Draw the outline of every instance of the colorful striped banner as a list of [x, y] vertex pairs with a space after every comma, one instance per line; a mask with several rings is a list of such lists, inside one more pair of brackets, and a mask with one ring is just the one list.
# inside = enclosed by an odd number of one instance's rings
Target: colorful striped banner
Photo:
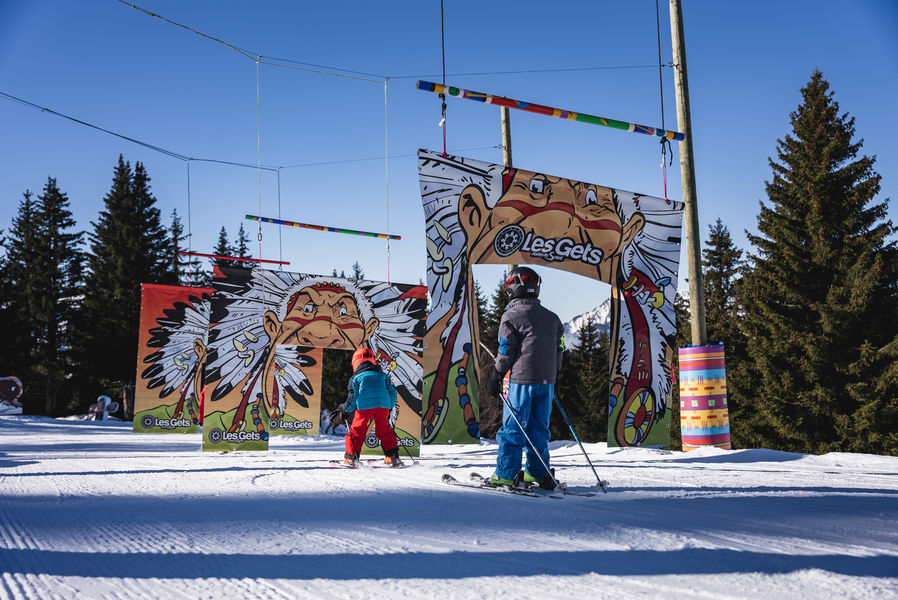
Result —
[[421, 80], [417, 80], [416, 86], [419, 90], [469, 99], [489, 104], [522, 110], [533, 113], [560, 118], [655, 136], [677, 141], [682, 141], [686, 138], [683, 133], [621, 121], [613, 119], [575, 112], [483, 93]]
[[367, 237], [373, 237], [381, 239], [400, 240], [402, 236], [388, 234], [371, 232], [317, 225], [252, 215], [247, 214], [245, 219], [281, 225], [338, 233], [356, 235]]
[[724, 449], [731, 449], [731, 443], [727, 404], [724, 344], [711, 346], [692, 346], [679, 348], [679, 374], [681, 433], [683, 451], [703, 447], [718, 447]]
[[215, 259], [223, 259], [228, 260], [249, 262], [268, 263], [285, 265], [289, 265], [291, 262], [259, 259], [248, 257], [236, 257], [220, 255], [208, 254], [196, 252], [179, 251], [179, 255], [205, 257]]

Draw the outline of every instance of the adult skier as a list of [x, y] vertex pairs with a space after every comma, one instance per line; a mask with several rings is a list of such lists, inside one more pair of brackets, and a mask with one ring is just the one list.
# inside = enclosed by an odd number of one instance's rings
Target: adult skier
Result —
[[[510, 371], [508, 396], [503, 415], [503, 423], [497, 434], [498, 449], [496, 469], [489, 482], [498, 485], [512, 485], [521, 468], [522, 451], [526, 450], [526, 463], [522, 480], [536, 484], [545, 489], [553, 489], [555, 485], [554, 476], [547, 472], [549, 465], [549, 426], [556, 376], [561, 367], [564, 348], [562, 323], [555, 313], [542, 306], [538, 298], [542, 278], [530, 267], [517, 267], [510, 272], [504, 284], [504, 289], [510, 299], [499, 325], [499, 351], [489, 380], [487, 392], [498, 399], [505, 373]], [[533, 447], [527, 444], [528, 437]]]

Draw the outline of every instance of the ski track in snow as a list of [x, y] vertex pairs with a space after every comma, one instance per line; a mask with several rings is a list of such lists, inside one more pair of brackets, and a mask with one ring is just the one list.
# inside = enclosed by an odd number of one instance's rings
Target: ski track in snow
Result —
[[[382, 468], [339, 469], [327, 463], [343, 454], [341, 437], [274, 438], [269, 453], [201, 453], [199, 435], [132, 434], [130, 423], [0, 416], [0, 599], [77, 598], [143, 599], [244, 597], [281, 599], [398, 597], [503, 598], [512, 590], [526, 590], [527, 597], [560, 598], [629, 595], [641, 598], [898, 598], [898, 458], [856, 454], [803, 455], [765, 450], [669, 452], [660, 450], [607, 448], [604, 444], [585, 444], [599, 476], [610, 481], [609, 494], [554, 500], [468, 490], [439, 482], [443, 472], [464, 480], [472, 470], [487, 476], [494, 468], [496, 444], [425, 447], [417, 463], [401, 471]], [[576, 443], [552, 443], [552, 464], [573, 490], [593, 490], [596, 480]]]

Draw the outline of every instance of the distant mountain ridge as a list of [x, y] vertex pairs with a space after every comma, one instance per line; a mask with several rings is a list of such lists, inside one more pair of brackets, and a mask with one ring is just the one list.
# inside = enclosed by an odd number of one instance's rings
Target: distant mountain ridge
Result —
[[595, 308], [580, 315], [575, 316], [569, 321], [564, 324], [564, 334], [565, 346], [569, 348], [577, 347], [580, 331], [589, 319], [591, 318], [598, 332], [610, 335], [611, 298], [610, 298]]

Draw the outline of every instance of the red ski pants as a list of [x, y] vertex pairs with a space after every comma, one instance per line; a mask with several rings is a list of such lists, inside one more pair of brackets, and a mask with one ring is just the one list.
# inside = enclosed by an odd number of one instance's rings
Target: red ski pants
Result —
[[346, 453], [356, 455], [360, 454], [365, 438], [369, 423], [373, 420], [375, 433], [381, 444], [384, 454], [398, 447], [398, 437], [389, 424], [390, 409], [379, 407], [374, 408], [356, 410], [348, 433], [345, 437], [345, 443]]

